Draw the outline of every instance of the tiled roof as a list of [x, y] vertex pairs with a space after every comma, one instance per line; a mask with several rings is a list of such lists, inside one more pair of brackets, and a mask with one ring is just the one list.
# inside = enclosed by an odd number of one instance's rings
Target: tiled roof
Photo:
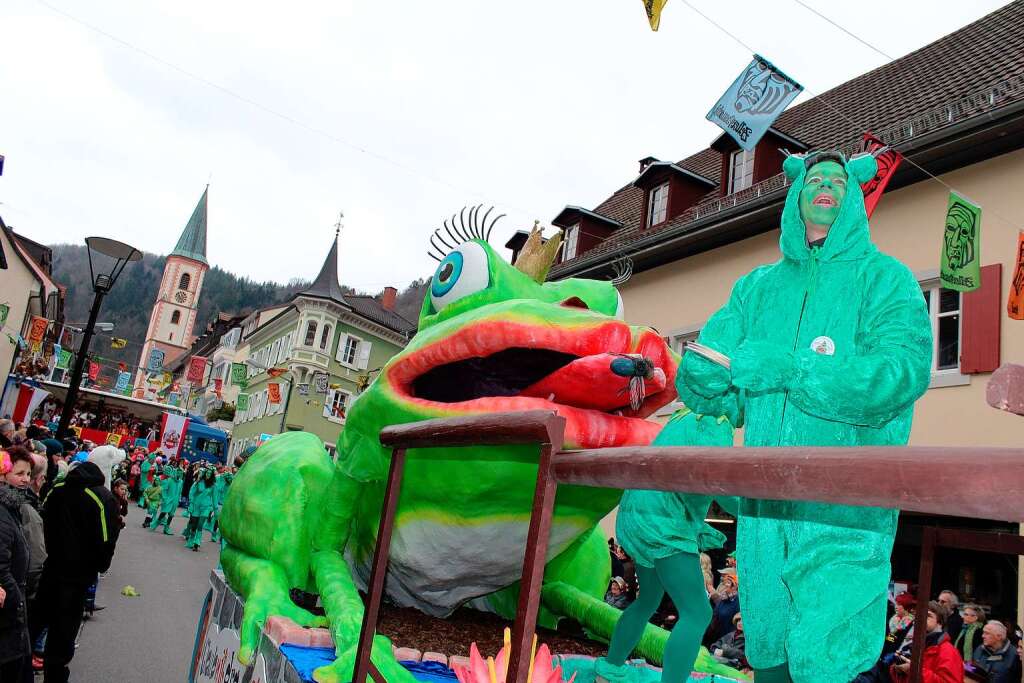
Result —
[[[1024, 75], [1024, 0], [1016, 1], [920, 49], [842, 84], [783, 113], [774, 124], [774, 128], [805, 143], [812, 149], [848, 145], [868, 130], [878, 131], [952, 101], [973, 95], [986, 86]], [[642, 191], [630, 184], [621, 188], [593, 210], [625, 225], [606, 241], [577, 257], [589, 259], [601, 254], [611, 255], [648, 236], [677, 228], [701, 215], [701, 203], [717, 201], [718, 190], [712, 190], [698, 204], [698, 211], [685, 212], [674, 219], [648, 230], [641, 230]], [[721, 184], [722, 156], [709, 147], [676, 163], [681, 166]], [[556, 278], [574, 259], [551, 269]], [[785, 187], [782, 182], [771, 192]]]
[[357, 313], [371, 320], [403, 334], [410, 335], [416, 331], [417, 325], [407, 320], [393, 311], [386, 310], [373, 296], [353, 295], [346, 295], [343, 300]]

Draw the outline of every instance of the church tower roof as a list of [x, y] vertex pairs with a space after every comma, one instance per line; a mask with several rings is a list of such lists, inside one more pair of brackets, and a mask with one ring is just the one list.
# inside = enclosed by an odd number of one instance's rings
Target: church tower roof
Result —
[[176, 255], [186, 257], [208, 265], [206, 257], [207, 223], [207, 207], [208, 185], [195, 208], [171, 255]]
[[336, 232], [334, 240], [318, 275], [311, 285], [296, 296], [302, 295], [330, 299], [344, 304], [345, 300], [337, 275], [338, 267], [337, 261], [338, 249], [338, 236]]

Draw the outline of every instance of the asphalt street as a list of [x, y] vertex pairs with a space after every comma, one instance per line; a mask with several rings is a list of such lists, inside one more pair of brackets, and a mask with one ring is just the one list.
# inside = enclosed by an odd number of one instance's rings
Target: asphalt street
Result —
[[[153, 532], [140, 528], [145, 512], [131, 503], [126, 527], [121, 532], [112, 566], [99, 585], [97, 603], [107, 607], [85, 623], [71, 668], [71, 683], [97, 683], [109, 681], [135, 681], [149, 683], [185, 683], [193, 646], [198, 615], [208, 588], [210, 571], [218, 564], [219, 544], [208, 542], [209, 534], [204, 531], [204, 542], [199, 553], [186, 550], [180, 534], [186, 522], [183, 516], [177, 517], [172, 524], [173, 536], [164, 535], [161, 529]], [[132, 586], [142, 595], [132, 598], [122, 596], [121, 591], [127, 584]]]

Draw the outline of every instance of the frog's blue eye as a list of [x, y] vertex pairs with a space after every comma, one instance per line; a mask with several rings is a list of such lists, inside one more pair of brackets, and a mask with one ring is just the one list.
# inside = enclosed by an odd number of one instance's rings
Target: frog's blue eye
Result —
[[431, 282], [430, 293], [434, 309], [438, 313], [446, 306], [464, 297], [485, 289], [489, 284], [488, 256], [484, 248], [475, 242], [467, 242], [452, 251], [440, 262]]

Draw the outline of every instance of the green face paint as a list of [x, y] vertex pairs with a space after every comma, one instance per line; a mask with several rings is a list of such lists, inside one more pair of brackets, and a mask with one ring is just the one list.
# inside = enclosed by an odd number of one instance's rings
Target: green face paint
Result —
[[841, 165], [833, 161], [826, 161], [815, 164], [806, 172], [804, 188], [800, 192], [799, 203], [801, 216], [808, 225], [831, 226], [839, 213], [847, 188], [847, 173]]

